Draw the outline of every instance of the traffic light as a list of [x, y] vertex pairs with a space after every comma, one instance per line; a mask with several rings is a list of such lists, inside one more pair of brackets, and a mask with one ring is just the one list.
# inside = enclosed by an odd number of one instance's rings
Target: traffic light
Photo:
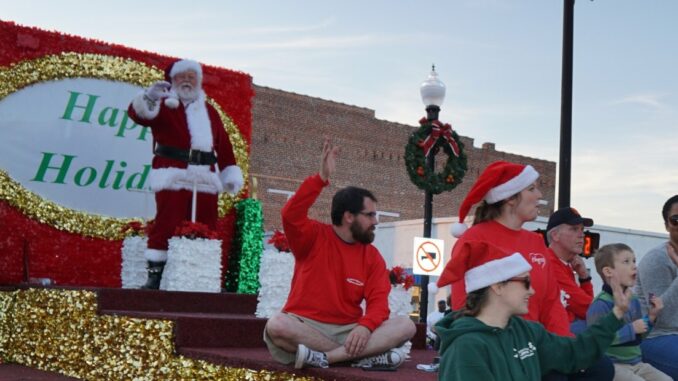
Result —
[[583, 251], [580, 255], [585, 258], [591, 258], [595, 252], [599, 247], [600, 239], [600, 234], [588, 231], [585, 230]]

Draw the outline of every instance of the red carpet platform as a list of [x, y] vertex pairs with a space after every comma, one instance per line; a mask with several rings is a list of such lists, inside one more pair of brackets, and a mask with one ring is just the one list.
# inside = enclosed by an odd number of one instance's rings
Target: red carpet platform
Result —
[[[125, 316], [146, 319], [174, 320], [174, 341], [176, 353], [189, 358], [203, 360], [218, 365], [231, 367], [292, 373], [298, 376], [341, 381], [376, 380], [403, 380], [432, 381], [437, 379], [437, 374], [417, 370], [416, 365], [420, 363], [430, 363], [435, 355], [433, 351], [424, 349], [425, 325], [418, 324], [417, 334], [413, 340], [413, 347], [410, 359], [395, 372], [372, 372], [340, 365], [329, 369], [307, 369], [298, 371], [289, 366], [284, 366], [272, 360], [262, 340], [262, 333], [266, 320], [254, 317], [257, 301], [255, 295], [247, 295], [227, 293], [215, 294], [202, 293], [112, 289], [96, 289], [98, 310], [97, 314]], [[0, 380], [19, 380], [23, 378], [5, 378], [2, 374], [24, 368], [13, 365], [5, 364], [0, 366]], [[55, 373], [54, 378], [24, 378], [28, 380], [71, 380]]]

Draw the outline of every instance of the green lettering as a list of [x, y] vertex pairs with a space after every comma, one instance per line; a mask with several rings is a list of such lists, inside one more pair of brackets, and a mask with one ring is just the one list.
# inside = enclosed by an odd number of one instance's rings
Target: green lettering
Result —
[[70, 91], [70, 97], [64, 113], [61, 119], [72, 120], [72, 116], [74, 108], [80, 108], [85, 110], [80, 121], [83, 122], [90, 123], [90, 118], [94, 108], [96, 101], [99, 97], [94, 95], [88, 94], [88, 98], [87, 105], [85, 106], [76, 105], [77, 100], [81, 93]]
[[[144, 188], [145, 182], [148, 175], [150, 171], [151, 167], [150, 165], [144, 165], [144, 171], [140, 172], [133, 173], [128, 179], [126, 183], [126, 189], [129, 190], [133, 188], [140, 190]], [[137, 182], [135, 185], [135, 180]], [[137, 176], [139, 179], [137, 180]]]
[[[116, 171], [116, 174], [115, 179], [113, 183], [112, 188], [117, 190], [121, 189], [123, 177], [125, 173], [124, 170], [120, 170], [122, 171]], [[128, 164], [124, 161], [120, 161], [120, 167], [125, 168]]]
[[137, 140], [146, 141], [146, 137], [148, 133], [151, 130], [147, 127], [143, 126], [142, 127], [140, 130], [139, 136], [138, 136]]
[[106, 167], [105, 167], [101, 178], [98, 185], [100, 189], [104, 189], [106, 188], [110, 185], [106, 183], [110, 174], [111, 171], [114, 164], [114, 160], [107, 160], [106, 163]]
[[53, 182], [60, 184], [65, 184], [64, 180], [70, 167], [72, 160], [77, 156], [67, 155], [60, 155], [64, 158], [62, 164], [59, 166], [50, 166], [51, 160], [55, 155], [55, 153], [47, 152], [42, 152], [43, 156], [41, 163], [35, 176], [31, 181], [45, 182], [45, 175], [48, 169], [52, 169], [59, 170], [58, 174], [56, 178]]
[[[76, 185], [81, 186], [87, 186], [91, 184], [96, 178], [97, 172], [94, 168], [90, 167], [84, 167], [76, 172], [74, 179]], [[84, 183], [82, 180], [86, 173], [88, 174]]]
[[115, 136], [120, 137], [124, 137], [125, 135], [125, 131], [127, 130], [131, 130], [135, 129], [138, 125], [132, 121], [131, 125], [127, 126], [128, 122], [130, 122], [130, 120], [126, 112], [123, 117], [117, 132]]
[[[116, 121], [119, 110], [120, 109], [109, 107], [105, 107], [99, 114], [98, 121], [101, 126], [108, 124], [108, 126], [113, 127], [117, 125]], [[109, 112], [111, 113], [110, 118], [109, 116], [107, 120], [107, 115]]]

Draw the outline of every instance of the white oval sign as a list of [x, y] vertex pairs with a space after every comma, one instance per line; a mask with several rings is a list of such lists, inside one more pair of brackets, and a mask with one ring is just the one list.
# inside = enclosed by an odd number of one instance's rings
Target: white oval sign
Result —
[[87, 78], [75, 78], [34, 84], [11, 94], [0, 100], [0, 167], [25, 188], [44, 198], [66, 207], [85, 212], [119, 218], [143, 217], [150, 218], [155, 214], [154, 195], [148, 188], [148, 178], [152, 156], [152, 137], [150, 129], [136, 124], [128, 117], [126, 110], [131, 100], [142, 88], [124, 82]]

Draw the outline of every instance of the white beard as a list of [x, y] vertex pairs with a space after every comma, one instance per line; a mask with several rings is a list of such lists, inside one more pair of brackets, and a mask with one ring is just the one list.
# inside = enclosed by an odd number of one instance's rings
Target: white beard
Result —
[[172, 84], [172, 91], [174, 91], [182, 102], [182, 103], [187, 104], [192, 102], [198, 99], [199, 93], [199, 88], [194, 87], [187, 83], [176, 85]]

